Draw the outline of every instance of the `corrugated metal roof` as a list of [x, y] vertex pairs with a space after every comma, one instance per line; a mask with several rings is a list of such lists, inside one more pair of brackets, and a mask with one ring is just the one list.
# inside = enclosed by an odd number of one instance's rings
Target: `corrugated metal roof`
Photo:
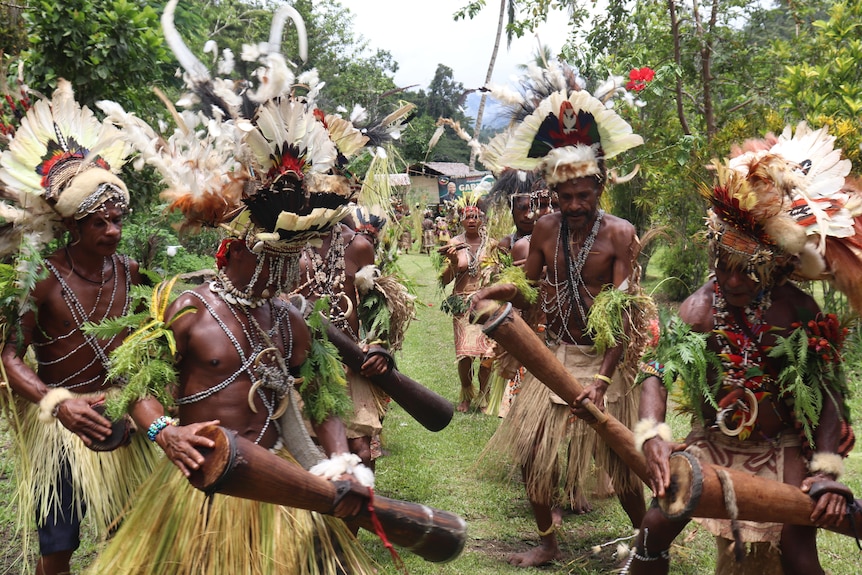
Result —
[[412, 172], [423, 173], [430, 175], [441, 175], [456, 178], [461, 178], [481, 176], [491, 172], [472, 169], [466, 164], [457, 162], [421, 162], [410, 167]]
[[399, 173], [397, 174], [389, 174], [389, 181], [390, 185], [395, 186], [410, 186], [411, 182], [408, 173]]
[[[411, 186], [410, 176], [406, 173], [399, 173], [397, 174], [388, 174], [389, 185], [394, 186]], [[376, 174], [374, 179], [379, 180], [383, 178], [383, 174]]]

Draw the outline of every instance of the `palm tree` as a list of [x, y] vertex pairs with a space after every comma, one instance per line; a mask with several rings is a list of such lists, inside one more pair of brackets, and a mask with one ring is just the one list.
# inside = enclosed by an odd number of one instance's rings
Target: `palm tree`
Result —
[[[515, 4], [517, 0], [500, 0], [500, 8], [494, 46], [485, 79], [486, 86], [491, 80], [503, 31], [504, 16], [508, 13], [508, 21], [510, 25], [514, 21], [516, 14], [516, 8]], [[484, 110], [487, 94], [483, 92], [478, 109], [474, 128], [473, 139], [478, 140], [481, 129]], [[475, 167], [477, 152], [476, 147], [471, 147], [471, 153], [469, 163], [471, 169]], [[507, 43], [507, 47], [511, 45], [512, 35], [511, 29], [506, 32]]]

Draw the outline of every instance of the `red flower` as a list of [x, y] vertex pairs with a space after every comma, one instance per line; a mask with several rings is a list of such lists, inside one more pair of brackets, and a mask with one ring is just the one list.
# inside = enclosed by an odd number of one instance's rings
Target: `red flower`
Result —
[[630, 80], [625, 86], [627, 90], [641, 91], [646, 88], [647, 83], [648, 83], [654, 79], [655, 73], [651, 68], [644, 66], [646, 67], [632, 69], [629, 74]]
[[230, 244], [235, 241], [240, 241], [235, 238], [224, 238], [221, 242], [219, 247], [215, 255], [218, 270], [221, 269], [226, 265], [228, 261], [227, 255], [229, 248]]
[[660, 329], [658, 319], [652, 318], [647, 328], [648, 332], [651, 336], [648, 346], [654, 348], [658, 346], [660, 339]]

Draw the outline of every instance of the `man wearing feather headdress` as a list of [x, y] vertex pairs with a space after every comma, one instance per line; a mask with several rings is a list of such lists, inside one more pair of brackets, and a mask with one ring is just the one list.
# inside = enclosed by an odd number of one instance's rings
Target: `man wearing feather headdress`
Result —
[[[839, 523], [846, 509], [845, 490], [836, 483], [853, 442], [845, 399], [847, 391], [840, 353], [846, 331], [834, 315], [822, 313], [816, 301], [790, 280], [828, 279], [845, 292], [856, 311], [862, 310], [858, 270], [862, 255], [862, 198], [844, 183], [851, 166], [833, 146], [834, 140], [824, 129], [814, 131], [801, 122], [793, 135], [789, 126], [780, 137], [748, 144], [736, 158], [715, 163], [716, 185], [701, 190], [712, 206], [706, 222], [712, 273], [706, 284], [684, 301], [679, 311], [681, 322], [666, 327], [656, 350], [647, 354], [639, 421], [635, 429], [636, 444], [646, 457], [652, 491], [663, 496], [670, 482], [668, 459], [670, 452], [690, 446], [705, 460], [797, 486], [819, 496], [810, 520], [818, 527]], [[719, 550], [715, 573], [823, 574], [817, 555], [816, 527], [706, 519], [700, 521], [715, 536]], [[624, 573], [668, 573], [670, 544], [688, 522], [667, 520], [656, 507], [649, 510]], [[668, 391], [676, 384], [685, 405], [693, 414], [693, 428], [683, 445], [675, 444], [665, 420]], [[697, 334], [706, 334], [706, 351], [699, 345], [701, 362], [681, 358], [679, 349], [696, 349], [686, 343]], [[705, 374], [686, 366], [700, 363]]]
[[[323, 344], [315, 345], [300, 312], [278, 295], [289, 292], [299, 282], [300, 254], [308, 241], [319, 241], [348, 214], [348, 202], [354, 192], [344, 177], [330, 172], [340, 150], [331, 138], [334, 131], [361, 139], [359, 131], [332, 118], [324, 122], [300, 100], [285, 96], [260, 105], [251, 124], [240, 130], [234, 118], [217, 125], [200, 113], [183, 113], [182, 126], [205, 126], [195, 130], [177, 129], [168, 146], [149, 146], [160, 138], [150, 128], [112, 104], [101, 103], [112, 121], [122, 124], [145, 161], [159, 168], [168, 186], [162, 196], [185, 215], [186, 227], [212, 226], [228, 231], [216, 254], [217, 274], [209, 283], [183, 293], [167, 307], [162, 320], [169, 321], [178, 376], [175, 390], [178, 419], [160, 409], [132, 408], [134, 416], [182, 473], [165, 461], [142, 487], [119, 532], [91, 568], [92, 573], [183, 574], [245, 573], [281, 569], [295, 573], [326, 574], [342, 569], [359, 574], [371, 572], [370, 563], [343, 522], [311, 512], [220, 495], [207, 507], [206, 526], [200, 524], [198, 511], [206, 498], [184, 479], [203, 462], [199, 452], [173, 442], [206, 425], [218, 423], [285, 459], [293, 459], [331, 478], [350, 475], [370, 485], [374, 476], [350, 452], [341, 416], [350, 412], [350, 403], [336, 353]], [[299, 395], [322, 448], [312, 444], [296, 403]], [[354, 515], [361, 501], [352, 496], [333, 510], [339, 516]], [[250, 551], [247, 533], [260, 533]], [[192, 161], [201, 154], [207, 162]], [[150, 529], [153, 522], [165, 529]]]
[[[68, 573], [70, 558], [79, 545], [80, 525], [86, 513], [104, 534], [153, 465], [158, 454], [139, 436], [129, 439], [126, 419], [114, 424], [102, 415], [105, 396], [114, 392], [119, 382], [108, 377], [109, 353], [122, 342], [122, 335], [103, 339], [82, 332], [83, 324], [114, 318], [130, 312], [130, 288], [141, 281], [137, 263], [117, 253], [125, 216], [129, 213], [129, 192], [117, 173], [129, 152], [113, 127], [99, 122], [88, 108], [77, 105], [69, 83], [61, 79], [52, 99], [35, 103], [0, 160], [0, 177], [8, 188], [1, 212], [7, 222], [2, 232], [3, 252], [18, 251], [19, 271], [26, 266], [26, 252], [35, 253], [49, 241], [68, 232], [70, 242], [42, 260], [43, 278], [32, 286], [28, 303], [17, 317], [5, 317], [7, 336], [1, 355], [9, 384], [17, 399], [15, 438], [19, 452], [15, 470], [19, 483], [19, 515], [26, 530], [35, 514], [41, 556], [35, 569], [38, 574]], [[29, 347], [37, 360], [35, 370], [24, 358]]]
[[[564, 483], [564, 497], [576, 510], [588, 509], [582, 498], [590, 480], [604, 475], [591, 469], [592, 462], [611, 477], [613, 487], [634, 528], [638, 526], [645, 512], [642, 484], [581, 419], [592, 418], [581, 404], [588, 400], [630, 426], [636, 419], [636, 396], [629, 390], [640, 348], [635, 323], [642, 321], [642, 314], [625, 303], [601, 313], [616, 313], [626, 331], [601, 340], [590, 326], [596, 315], [593, 308], [610, 309], [594, 305], [602, 298], [626, 301], [638, 293], [635, 259], [640, 246], [633, 225], [598, 208], [608, 177], [605, 160], [643, 143], [627, 123], [600, 100], [582, 89], [583, 83], [567, 81], [569, 68], [552, 63], [550, 68], [534, 75], [543, 83], [524, 91], [531, 96], [519, 104], [515, 120], [498, 160], [499, 164], [522, 170], [539, 169], [560, 209], [535, 222], [525, 266], [526, 279], [540, 284], [538, 304], [546, 316], [546, 342], [566, 368], [585, 384], [585, 390], [571, 407], [528, 373], [516, 401], [486, 448], [487, 454], [506, 453], [520, 465], [541, 541], [540, 545], [508, 559], [517, 566], [536, 566], [558, 559], [561, 555], [554, 531], [560, 520], [551, 510], [562, 502], [558, 485]], [[472, 307], [482, 310], [482, 300], [512, 301], [517, 308], [530, 309], [529, 299], [513, 284], [497, 284], [477, 292]], [[559, 454], [568, 449], [568, 461], [561, 464]]]

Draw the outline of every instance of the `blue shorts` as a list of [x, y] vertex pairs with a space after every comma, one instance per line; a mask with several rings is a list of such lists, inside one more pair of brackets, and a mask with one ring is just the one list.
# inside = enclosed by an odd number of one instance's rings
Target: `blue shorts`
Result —
[[77, 512], [73, 494], [70, 468], [68, 462], [64, 460], [61, 466], [60, 475], [57, 479], [57, 492], [59, 500], [52, 505], [46, 517], [37, 517], [37, 529], [39, 541], [40, 555], [44, 556], [65, 551], [74, 551], [80, 546], [80, 528], [82, 519], [86, 509], [82, 501], [82, 512], [80, 516]]

